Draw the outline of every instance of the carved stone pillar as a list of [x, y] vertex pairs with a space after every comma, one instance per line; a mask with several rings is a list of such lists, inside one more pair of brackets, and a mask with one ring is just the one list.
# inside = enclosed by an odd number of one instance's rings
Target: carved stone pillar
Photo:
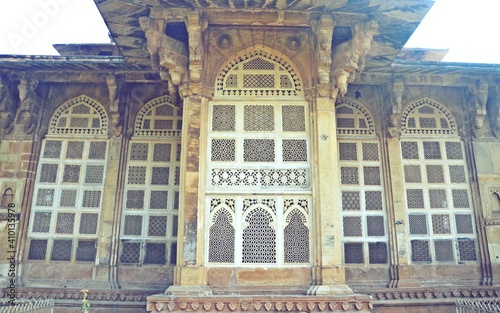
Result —
[[313, 172], [314, 216], [314, 265], [312, 286], [308, 289], [308, 294], [315, 295], [351, 294], [352, 290], [345, 283], [345, 270], [342, 264], [341, 220], [338, 195], [339, 181], [337, 166], [338, 154], [336, 133], [335, 102], [339, 89], [333, 88], [330, 82], [331, 54], [331, 40], [333, 33], [334, 24], [330, 17], [323, 16], [320, 21], [319, 26], [315, 29], [318, 37], [319, 47], [319, 58], [318, 67], [319, 83], [317, 87], [317, 93], [309, 92], [309, 98], [313, 122], [312, 135], [312, 152], [314, 164]]
[[203, 139], [204, 135], [203, 127], [206, 120], [206, 109], [208, 105], [208, 98], [193, 94], [184, 98], [183, 105], [183, 133], [181, 147], [181, 175], [179, 219], [177, 265], [175, 270], [174, 285], [167, 289], [166, 293], [175, 296], [191, 295], [196, 296], [206, 296], [211, 294], [211, 289], [207, 286], [206, 273], [206, 268], [203, 261], [204, 239], [203, 215], [204, 199], [200, 190], [200, 181], [203, 181], [204, 173], [201, 169], [201, 154], [206, 145]]
[[315, 122], [312, 134], [313, 138], [313, 152], [315, 164], [314, 174], [314, 183], [315, 237], [315, 261], [314, 282], [307, 294], [313, 295], [351, 294], [352, 290], [345, 283], [345, 271], [342, 260], [343, 255], [340, 211], [338, 193], [340, 181], [337, 167], [338, 153], [336, 133], [335, 102], [337, 91], [336, 89], [333, 97], [319, 95], [312, 100], [313, 108], [312, 117]]
[[474, 106], [475, 110], [474, 127], [473, 132], [476, 137], [480, 137], [480, 132], [483, 126], [485, 117], [487, 116], [486, 104], [488, 100], [488, 84], [485, 82], [480, 80], [469, 85], [469, 89], [473, 97]]

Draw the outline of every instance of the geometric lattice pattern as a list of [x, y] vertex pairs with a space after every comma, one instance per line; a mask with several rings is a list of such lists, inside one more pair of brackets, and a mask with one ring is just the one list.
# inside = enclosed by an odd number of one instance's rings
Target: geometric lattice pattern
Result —
[[[345, 265], [354, 264], [386, 264], [388, 260], [385, 209], [383, 198], [383, 187], [381, 173], [381, 163], [379, 155], [379, 142], [367, 139], [348, 140], [341, 137], [338, 131], [339, 143], [340, 194], [342, 207], [341, 214], [342, 218], [344, 251], [344, 261]], [[356, 112], [361, 112], [356, 108], [346, 103], [336, 107], [337, 116], [354, 116]], [[342, 132], [342, 134], [355, 134]], [[367, 134], [363, 132], [356, 134]], [[368, 118], [363, 120], [367, 122]]]
[[[337, 135], [373, 135], [375, 132], [374, 122], [370, 113], [364, 105], [353, 99], [342, 97], [336, 104]], [[376, 154], [378, 159], [378, 152], [371, 150], [373, 151], [368, 152], [369, 148], [367, 147], [364, 154], [366, 157], [369, 152], [373, 161]]]
[[[453, 263], [462, 262], [460, 248], [460, 241], [475, 243], [475, 236], [473, 212], [470, 203], [470, 197], [466, 166], [462, 150], [462, 143], [455, 139], [441, 138], [421, 140], [413, 138], [409, 141], [404, 138], [401, 142], [403, 157], [403, 165], [405, 177], [406, 205], [408, 209], [408, 225], [412, 250], [412, 262], [440, 262]], [[449, 135], [455, 132], [453, 127], [454, 123], [452, 116], [444, 116], [444, 108], [427, 103], [413, 110], [408, 119], [412, 126], [407, 129], [408, 134], [416, 135], [423, 134], [419, 129], [425, 129], [425, 134]], [[467, 254], [471, 256], [470, 261], [476, 261], [475, 245]]]
[[[99, 130], [102, 125], [104, 111], [100, 112], [98, 108], [86, 103], [74, 104], [70, 107], [58, 113], [60, 117], [57, 121], [60, 126], [54, 130], [60, 138], [64, 138], [63, 134], [71, 134], [69, 139], [48, 139], [43, 142], [35, 186], [35, 195], [32, 206], [33, 213], [31, 217], [29, 234], [35, 255], [28, 257], [32, 259], [51, 261], [95, 261], [95, 242], [97, 238], [105, 176], [107, 157], [107, 141], [91, 139], [74, 140], [75, 134], [87, 135], [92, 134], [99, 135]], [[41, 246], [36, 246], [44, 242], [43, 256], [34, 250], [42, 250]], [[94, 127], [93, 132], [85, 129], [90, 127]]]
[[[233, 196], [229, 197], [209, 197], [209, 205], [207, 209], [208, 233], [208, 249], [207, 262], [214, 264], [233, 264], [241, 266], [250, 266], [270, 264], [310, 264], [311, 222], [309, 216], [311, 209], [310, 197], [287, 197], [283, 196], [263, 197]], [[282, 228], [277, 228], [279, 224]], [[282, 246], [277, 245], [282, 242]]]
[[[125, 263], [160, 265], [164, 265], [174, 259], [171, 248], [176, 241], [177, 233], [177, 206], [175, 197], [179, 191], [180, 142], [176, 140], [155, 140], [142, 138], [137, 140], [133, 138], [130, 143], [129, 148], [127, 166], [128, 177], [126, 182], [124, 194], [124, 209], [122, 215], [122, 232], [120, 236], [122, 243], [120, 254], [120, 262]], [[173, 118], [177, 109], [169, 105], [162, 105], [160, 101], [158, 106], [151, 106], [143, 118], [143, 122], [148, 120], [160, 122]], [[153, 133], [135, 130], [143, 137]]]
[[[134, 128], [134, 136], [139, 137], [147, 137], [152, 136], [159, 137], [180, 138], [182, 126], [182, 112], [172, 104], [173, 100], [168, 96], [161, 96], [148, 102], [143, 106], [141, 108], [136, 116]], [[134, 154], [130, 154], [131, 158]]]
[[279, 57], [275, 56], [263, 51], [256, 50], [239, 57], [232, 61], [222, 70], [217, 79], [216, 84], [216, 95], [221, 96], [281, 96], [294, 97], [302, 94], [301, 83], [298, 76], [287, 62]]

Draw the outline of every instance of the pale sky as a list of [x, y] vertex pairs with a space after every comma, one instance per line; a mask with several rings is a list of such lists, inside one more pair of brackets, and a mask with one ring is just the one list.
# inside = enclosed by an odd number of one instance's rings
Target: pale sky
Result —
[[[89, 0], [4, 0], [1, 5], [0, 16], [0, 54], [58, 55], [52, 44], [63, 43], [110, 43], [108, 31], [93, 1]], [[497, 14], [500, 10], [500, 0], [436, 0], [434, 5], [406, 46], [411, 47], [449, 49], [449, 53], [443, 61], [456, 62], [487, 63], [500, 63], [500, 19]]]

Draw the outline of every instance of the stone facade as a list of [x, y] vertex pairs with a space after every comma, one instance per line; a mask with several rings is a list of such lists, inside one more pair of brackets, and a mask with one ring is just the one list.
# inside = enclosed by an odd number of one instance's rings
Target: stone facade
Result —
[[59, 45], [60, 57], [1, 56], [0, 61], [0, 191], [2, 198], [0, 261], [4, 298], [15, 292], [21, 298], [55, 298], [56, 312], [79, 312], [84, 288], [89, 289], [88, 298], [95, 312], [239, 312], [243, 311], [332, 312], [451, 312], [456, 298], [490, 298], [499, 297], [500, 254], [499, 75], [497, 66], [443, 64], [434, 60], [441, 52], [399, 51], [431, 5], [424, 1], [264, 1], [108, 1], [96, 1], [117, 45]]

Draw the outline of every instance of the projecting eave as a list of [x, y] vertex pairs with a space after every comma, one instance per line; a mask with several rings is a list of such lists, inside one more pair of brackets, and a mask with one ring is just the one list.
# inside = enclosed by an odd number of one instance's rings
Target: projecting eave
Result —
[[214, 0], [207, 1], [189, 0], [94, 0], [116, 44], [127, 63], [149, 65], [150, 59], [145, 34], [139, 23], [139, 19], [143, 17], [156, 18], [163, 18], [170, 22], [184, 22], [188, 13], [196, 9], [209, 25], [247, 26], [260, 27], [311, 27], [312, 21], [319, 19], [320, 15], [326, 14], [332, 16], [337, 26], [351, 26], [371, 20], [377, 22], [379, 31], [375, 35], [369, 52], [366, 58], [366, 69], [388, 67], [419, 24], [434, 2], [429, 0], [309, 0], [287, 1], [283, 0], [269, 1], [241, 0], [224, 1]]

